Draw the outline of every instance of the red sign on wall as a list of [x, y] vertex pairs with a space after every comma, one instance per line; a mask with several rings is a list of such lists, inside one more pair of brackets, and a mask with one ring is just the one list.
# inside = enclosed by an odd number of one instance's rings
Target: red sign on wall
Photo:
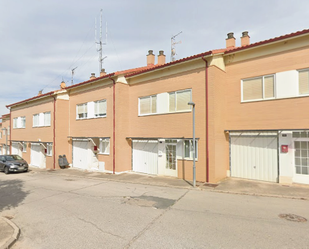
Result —
[[281, 145], [281, 153], [288, 153], [288, 145]]

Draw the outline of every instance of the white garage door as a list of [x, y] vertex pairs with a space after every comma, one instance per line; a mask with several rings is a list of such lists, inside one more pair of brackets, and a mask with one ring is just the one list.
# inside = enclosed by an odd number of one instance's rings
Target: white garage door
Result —
[[20, 146], [20, 144], [18, 143], [12, 143], [12, 154], [18, 155], [22, 157], [22, 152]]
[[258, 134], [253, 133], [251, 134], [248, 133], [244, 135], [236, 135], [231, 134], [230, 146], [231, 176], [249, 179], [267, 181], [274, 182], [278, 182], [278, 152], [277, 137], [272, 133], [266, 134], [268, 133]]
[[41, 166], [42, 156], [42, 152], [41, 145], [39, 144], [31, 144], [31, 165], [34, 166], [39, 167]]
[[88, 167], [88, 147], [89, 141], [78, 140], [74, 140], [76, 141], [73, 141], [73, 167], [83, 169], [87, 169]]
[[133, 141], [133, 171], [142, 173], [153, 174], [158, 174], [158, 141], [148, 140], [150, 141], [140, 140], [137, 140]]

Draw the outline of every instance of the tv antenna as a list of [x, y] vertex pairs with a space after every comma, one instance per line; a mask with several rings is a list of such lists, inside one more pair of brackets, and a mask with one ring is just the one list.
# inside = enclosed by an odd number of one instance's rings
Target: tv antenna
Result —
[[103, 45], [107, 45], [107, 21], [106, 24], [106, 28], [105, 41], [103, 44], [102, 39], [102, 8], [100, 11], [100, 34], [99, 41], [97, 41], [97, 35], [96, 18], [95, 21], [95, 41], [99, 48], [98, 47], [97, 52], [99, 52], [99, 72], [101, 72], [102, 68], [103, 61], [107, 58], [107, 56], [103, 57], [103, 51], [102, 47]]
[[71, 85], [73, 85], [73, 78], [75, 69], [77, 69], [77, 67], [76, 67], [72, 69], [71, 72], [72, 76], [71, 77]]
[[182, 41], [176, 42], [176, 39], [175, 38], [182, 33], [182, 31], [177, 34], [171, 37], [171, 60], [172, 62], [176, 60], [175, 55], [176, 57], [176, 50], [175, 46], [176, 44], [180, 44], [181, 42]]

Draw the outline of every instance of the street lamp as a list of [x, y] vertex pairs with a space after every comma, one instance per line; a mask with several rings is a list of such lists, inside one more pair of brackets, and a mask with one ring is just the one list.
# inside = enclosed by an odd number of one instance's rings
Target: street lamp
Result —
[[189, 104], [188, 105], [192, 106], [193, 108], [193, 187], [196, 187], [196, 174], [195, 157], [195, 103], [191, 101], [187, 103]]

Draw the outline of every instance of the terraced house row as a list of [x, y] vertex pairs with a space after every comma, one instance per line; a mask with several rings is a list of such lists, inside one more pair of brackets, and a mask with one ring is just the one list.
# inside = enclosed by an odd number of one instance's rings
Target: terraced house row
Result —
[[147, 63], [144, 67], [107, 74], [102, 71], [100, 76], [92, 75], [88, 81], [70, 86], [61, 83], [60, 89], [7, 105], [10, 113], [2, 116], [2, 132], [0, 140], [1, 151], [5, 154], [6, 144], [10, 145], [11, 152], [22, 156], [34, 167], [58, 169], [58, 157], [65, 154], [72, 168], [117, 173], [130, 171], [154, 175], [171, 176], [191, 180], [193, 163], [192, 134], [192, 108], [187, 102], [195, 102], [196, 151], [196, 181], [215, 183], [229, 176], [281, 183], [309, 183], [309, 115], [307, 108], [309, 101], [309, 29], [298, 32], [251, 44], [248, 32], [243, 32], [238, 47], [233, 33], [228, 34], [225, 48], [206, 52], [172, 62], [166, 64], [164, 52], [160, 51], [156, 61], [156, 57], [151, 50], [147, 56]]

